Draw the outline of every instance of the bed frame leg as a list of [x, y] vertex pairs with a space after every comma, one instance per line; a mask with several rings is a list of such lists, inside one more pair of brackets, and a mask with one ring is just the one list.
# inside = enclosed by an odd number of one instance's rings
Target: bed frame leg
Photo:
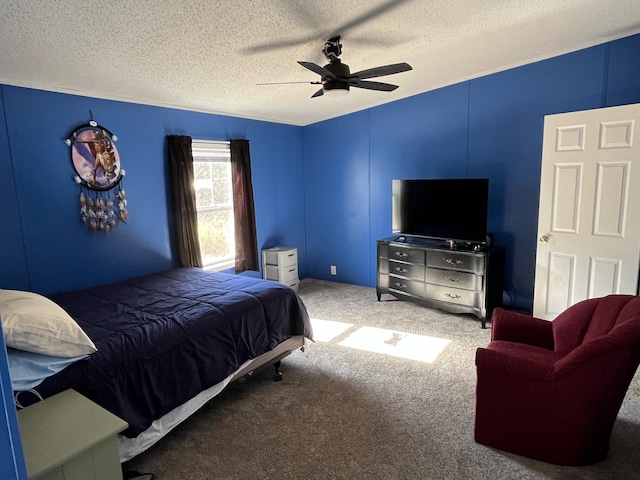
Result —
[[281, 371], [280, 370], [281, 362], [280, 360], [273, 364], [273, 365], [275, 369], [275, 373], [273, 379], [275, 381], [280, 381], [283, 379], [283, 375]]

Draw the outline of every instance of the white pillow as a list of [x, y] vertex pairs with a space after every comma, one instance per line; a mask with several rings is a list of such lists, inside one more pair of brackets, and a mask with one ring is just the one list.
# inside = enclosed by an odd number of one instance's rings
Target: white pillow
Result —
[[95, 345], [77, 323], [58, 305], [52, 301], [36, 293], [21, 291], [0, 289], [0, 314], [5, 342], [8, 347], [36, 353], [70, 358], [86, 354], [97, 352]]

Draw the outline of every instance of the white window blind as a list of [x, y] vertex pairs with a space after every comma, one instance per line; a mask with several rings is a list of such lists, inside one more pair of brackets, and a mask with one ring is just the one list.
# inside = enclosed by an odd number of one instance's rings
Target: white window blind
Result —
[[221, 142], [193, 140], [192, 145], [194, 176], [194, 183], [198, 220], [198, 233], [204, 269], [221, 270], [233, 267], [235, 262], [235, 246], [230, 151], [229, 142]]

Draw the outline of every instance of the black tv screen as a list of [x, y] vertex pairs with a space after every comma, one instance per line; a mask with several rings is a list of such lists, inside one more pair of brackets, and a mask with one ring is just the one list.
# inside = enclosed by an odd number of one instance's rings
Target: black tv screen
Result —
[[479, 243], [486, 244], [488, 197], [488, 179], [414, 179], [410, 180], [392, 180], [392, 233], [443, 240]]

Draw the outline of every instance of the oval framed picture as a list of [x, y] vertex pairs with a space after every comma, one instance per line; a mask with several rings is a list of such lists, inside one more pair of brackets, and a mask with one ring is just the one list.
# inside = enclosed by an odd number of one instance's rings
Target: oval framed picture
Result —
[[122, 177], [122, 172], [119, 153], [114, 143], [114, 138], [108, 130], [93, 123], [79, 128], [72, 134], [71, 143], [71, 157], [74, 168], [83, 185], [94, 190], [108, 190], [118, 185]]

